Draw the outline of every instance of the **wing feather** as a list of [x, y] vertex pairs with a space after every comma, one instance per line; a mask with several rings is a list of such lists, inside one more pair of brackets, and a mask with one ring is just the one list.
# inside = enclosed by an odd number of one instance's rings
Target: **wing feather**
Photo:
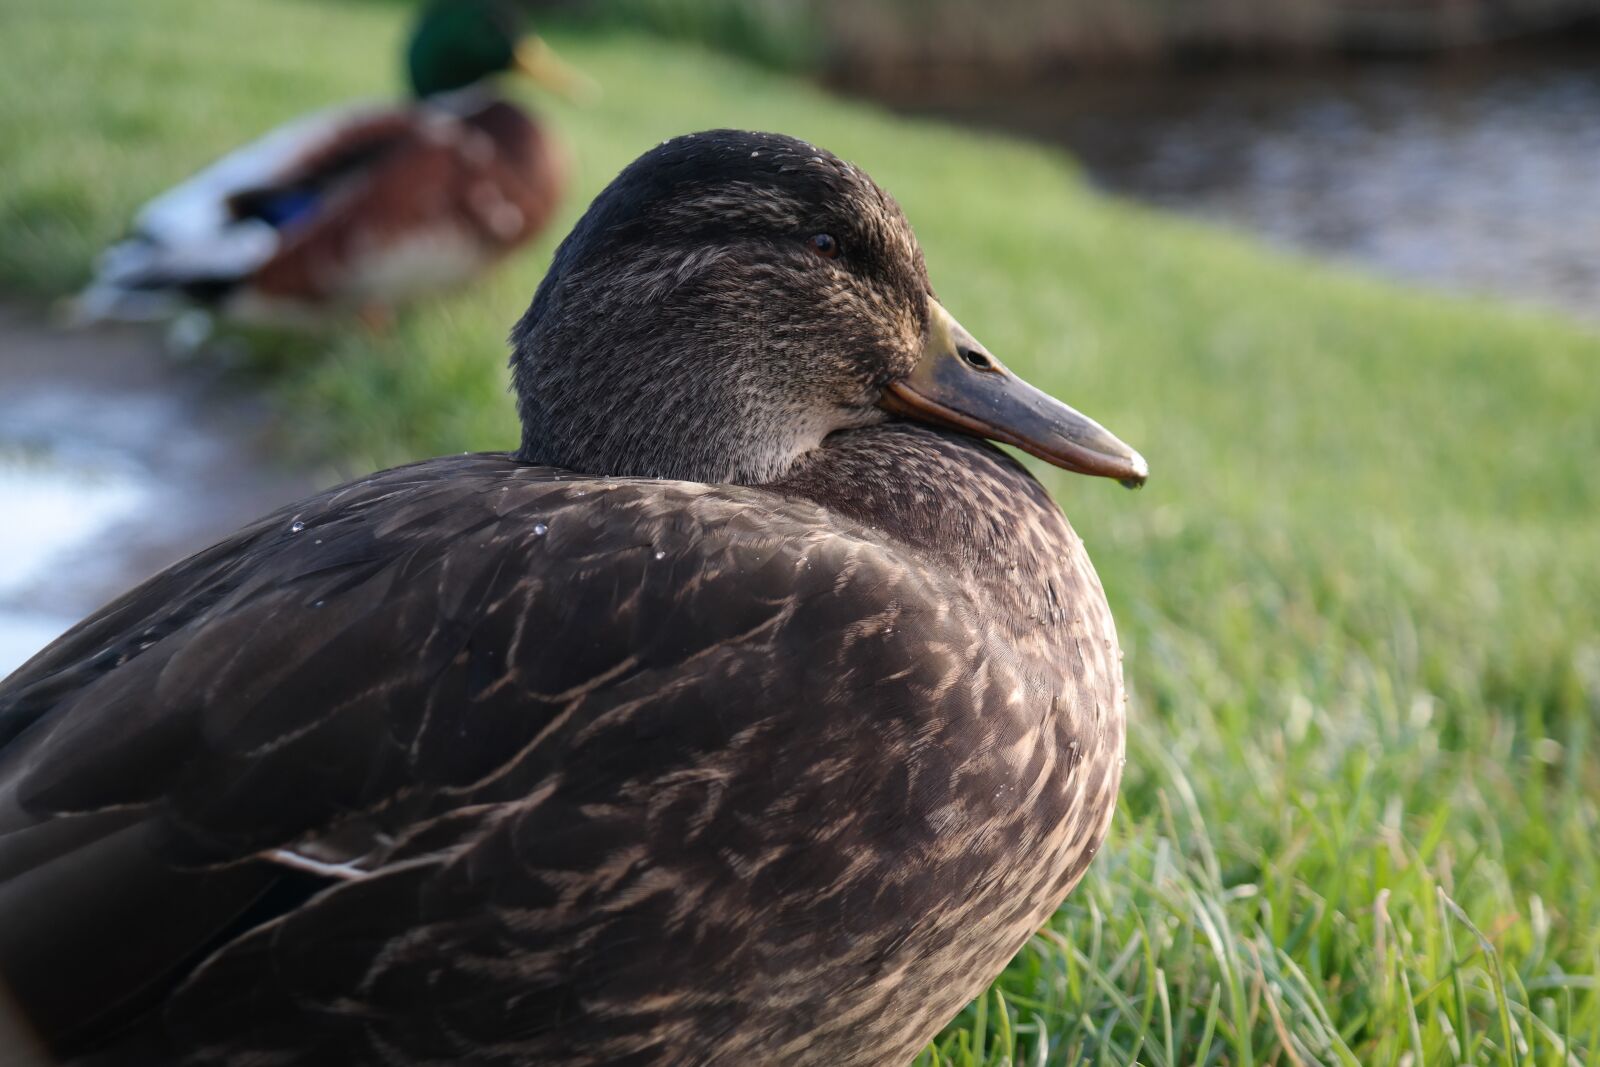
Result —
[[[616, 998], [645, 979], [629, 947], [647, 927], [687, 959], [756, 950], [731, 935], [735, 897], [752, 887], [778, 901], [797, 884], [827, 883], [852, 871], [851, 849], [794, 832], [776, 853], [771, 828], [847, 798], [892, 809], [871, 831], [927, 840], [903, 778], [908, 741], [929, 726], [923, 698], [941, 686], [939, 614], [928, 605], [927, 577], [809, 506], [750, 491], [652, 482], [575, 482], [495, 456], [474, 455], [389, 471], [274, 514], [108, 606], [0, 684], [1, 755], [0, 962], [58, 1050], [100, 1041], [98, 1029], [77, 1027], [85, 1001], [159, 1013], [191, 1047], [300, 1063], [367, 1062], [382, 1043], [465, 1062], [514, 1032], [526, 1057], [567, 1055], [576, 997]], [[351, 878], [317, 880], [271, 859], [278, 848], [350, 867]], [[918, 764], [931, 779], [950, 776], [945, 747], [926, 746]], [[839, 704], [875, 692], [882, 717], [837, 715]], [[60, 978], [91, 967], [107, 977], [87, 992]], [[620, 1029], [624, 1045], [650, 1028], [642, 1014]], [[117, 923], [145, 923], [145, 937], [118, 939]]]

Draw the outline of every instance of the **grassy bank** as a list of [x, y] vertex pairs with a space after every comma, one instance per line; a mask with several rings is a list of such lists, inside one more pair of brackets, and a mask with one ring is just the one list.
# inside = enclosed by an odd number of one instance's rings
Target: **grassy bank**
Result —
[[[714, 55], [638, 37], [569, 32], [556, 43], [606, 85], [606, 101], [589, 111], [553, 109], [582, 162], [560, 232], [619, 166], [666, 135], [720, 124], [776, 129], [811, 138], [868, 167], [907, 207], [946, 305], [1017, 370], [1100, 418], [1148, 455], [1156, 476], [1142, 494], [1052, 472], [1043, 474], [1094, 553], [1122, 627], [1133, 694], [1127, 786], [1113, 836], [1082, 887], [982, 1004], [970, 1009], [924, 1063], [1367, 1064], [1582, 1064], [1600, 1055], [1600, 616], [1600, 339], [1563, 324], [1474, 303], [1399, 292], [1095, 196], [1058, 154], [886, 116]], [[238, 0], [5, 0], [0, 69], [31, 91], [0, 102], [0, 291], [41, 300], [69, 290], [142, 199], [241, 139], [299, 111], [392, 86], [401, 11], [392, 4]], [[284, 447], [350, 473], [419, 456], [515, 443], [501, 338], [536, 286], [555, 235], [477, 290], [414, 310], [386, 339], [351, 331], [314, 339], [258, 338], [240, 387], [269, 389], [285, 418]]]

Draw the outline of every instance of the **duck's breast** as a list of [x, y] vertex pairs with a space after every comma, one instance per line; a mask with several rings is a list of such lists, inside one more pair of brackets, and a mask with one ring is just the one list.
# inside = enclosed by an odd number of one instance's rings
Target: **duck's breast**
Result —
[[1037, 481], [997, 450], [964, 437], [898, 424], [830, 438], [827, 459], [793, 475], [782, 490], [814, 500], [870, 530], [919, 588], [924, 622], [905, 648], [906, 660], [939, 679], [914, 691], [922, 702], [919, 747], [896, 758], [919, 779], [915, 821], [931, 835], [898, 861], [926, 880], [910, 889], [916, 930], [880, 958], [882, 1011], [856, 1026], [878, 1030], [877, 1048], [898, 1050], [881, 1060], [852, 1057], [841, 1034], [838, 1064], [908, 1061], [957, 1010], [986, 986], [1082, 877], [1107, 832], [1124, 760], [1124, 698], [1120, 652], [1105, 595], [1081, 541]]

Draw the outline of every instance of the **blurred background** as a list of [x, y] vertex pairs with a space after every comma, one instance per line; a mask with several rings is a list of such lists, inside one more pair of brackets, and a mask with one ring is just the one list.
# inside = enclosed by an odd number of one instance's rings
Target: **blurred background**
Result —
[[665, 136], [720, 125], [778, 130], [810, 139], [862, 165], [903, 202], [945, 304], [1013, 368], [1104, 422], [1150, 458], [1154, 478], [1139, 495], [1039, 468], [1099, 565], [1122, 631], [1131, 690], [1130, 758], [1118, 826], [1088, 880], [1006, 974], [922, 1059], [921, 1064], [1585, 1064], [1600, 1054], [1600, 184], [1600, 0], [527, 0], [533, 27], [604, 92], [584, 105], [508, 84], [505, 91], [552, 130], [570, 157], [569, 188], [544, 234], [473, 284], [404, 304], [383, 324], [341, 318], [308, 330], [222, 324], [190, 344], [162, 324], [63, 329], [50, 309], [89, 280], [97, 252], [126, 232], [140, 204], [237, 146], [308, 110], [402, 93], [400, 56], [416, 5], [387, 0], [0, 0], [0, 597], [0, 674], [142, 577], [307, 490], [413, 458], [516, 444], [503, 341], [565, 229], [616, 170]]

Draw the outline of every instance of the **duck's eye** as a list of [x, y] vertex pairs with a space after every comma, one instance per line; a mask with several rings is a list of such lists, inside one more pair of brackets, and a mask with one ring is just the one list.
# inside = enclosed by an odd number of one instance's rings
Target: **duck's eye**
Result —
[[984, 352], [973, 348], [963, 347], [958, 350], [960, 357], [976, 370], [994, 370], [993, 360]]
[[826, 233], [819, 233], [812, 236], [809, 240], [809, 245], [816, 254], [828, 259], [836, 259], [840, 253], [840, 246], [834, 237]]

